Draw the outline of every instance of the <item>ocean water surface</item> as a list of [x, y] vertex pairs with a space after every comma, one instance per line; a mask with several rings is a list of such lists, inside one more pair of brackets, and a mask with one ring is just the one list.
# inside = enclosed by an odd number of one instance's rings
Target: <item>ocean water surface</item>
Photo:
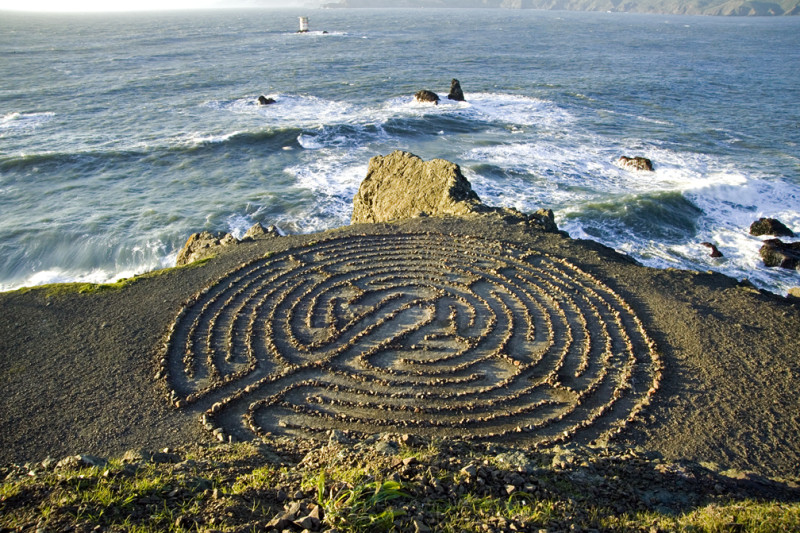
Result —
[[[484, 202], [531, 211], [543, 206], [554, 209], [559, 226], [572, 236], [600, 241], [652, 266], [718, 271], [779, 293], [800, 285], [800, 272], [765, 268], [758, 254], [762, 238], [748, 236], [748, 225], [761, 216], [776, 217], [800, 234], [800, 18], [731, 18], [498, 10], [247, 10], [103, 15], [0, 14], [0, 290], [58, 281], [107, 281], [174, 264], [175, 255], [190, 234], [201, 230], [243, 232], [254, 223], [275, 224], [287, 232], [310, 232], [349, 224], [351, 201], [372, 157], [402, 148], [426, 159], [440, 157], [458, 163]], [[452, 77], [460, 79], [467, 101], [427, 105], [414, 103], [412, 93], [425, 87], [446, 97]], [[632, 172], [614, 165], [620, 154], [652, 158], [655, 173]], [[312, 33], [296, 34], [298, 14], [310, 16]], [[726, 257], [711, 259], [703, 241], [714, 242]], [[260, 93], [277, 99], [275, 106], [257, 106]]]

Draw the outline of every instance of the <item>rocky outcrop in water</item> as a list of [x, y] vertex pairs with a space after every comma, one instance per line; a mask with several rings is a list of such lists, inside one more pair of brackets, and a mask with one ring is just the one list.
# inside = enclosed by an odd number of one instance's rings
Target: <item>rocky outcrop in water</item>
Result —
[[617, 165], [628, 170], [639, 171], [653, 171], [654, 169], [652, 162], [650, 159], [643, 157], [636, 156], [636, 157], [621, 156], [617, 161]]
[[448, 99], [456, 101], [465, 101], [465, 97], [461, 88], [459, 80], [454, 78], [451, 83], [450, 91], [448, 95]]
[[258, 99], [259, 105], [268, 105], [276, 103], [276, 100], [272, 98], [261, 95]]
[[767, 235], [779, 237], [793, 237], [795, 233], [781, 222], [772, 218], [760, 218], [759, 220], [752, 223], [748, 232], [752, 235], [757, 236]]
[[719, 258], [723, 257], [723, 255], [716, 246], [716, 245], [710, 242], [703, 242], [700, 244], [710, 249], [710, 256], [713, 258]]
[[437, 94], [431, 91], [427, 90], [419, 90], [414, 96], [415, 101], [421, 103], [429, 103], [438, 104], [439, 98]]
[[770, 239], [765, 241], [760, 250], [760, 254], [764, 262], [767, 267], [779, 267], [800, 270], [800, 242], [789, 243], [785, 243], [779, 239]]
[[514, 209], [491, 207], [484, 204], [473, 190], [457, 164], [441, 159], [425, 161], [410, 152], [396, 151], [386, 156], [376, 156], [371, 159], [366, 176], [353, 200], [352, 223], [367, 223], [384, 222], [424, 216], [466, 216], [486, 214], [496, 214], [513, 223], [527, 223], [550, 232], [558, 231], [552, 211], [541, 209], [533, 214], [525, 214]]

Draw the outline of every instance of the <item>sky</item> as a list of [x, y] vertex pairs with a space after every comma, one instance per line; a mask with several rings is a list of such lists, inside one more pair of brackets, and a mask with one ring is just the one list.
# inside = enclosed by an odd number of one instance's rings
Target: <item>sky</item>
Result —
[[51, 12], [102, 12], [143, 11], [237, 7], [297, 7], [306, 6], [314, 3], [307, 0], [0, 0], [0, 10]]

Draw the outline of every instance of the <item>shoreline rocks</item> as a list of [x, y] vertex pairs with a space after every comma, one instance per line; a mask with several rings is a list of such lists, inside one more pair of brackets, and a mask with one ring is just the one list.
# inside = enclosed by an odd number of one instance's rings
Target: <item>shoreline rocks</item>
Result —
[[700, 244], [710, 249], [710, 256], [713, 258], [719, 258], [724, 257], [723, 255], [716, 246], [716, 245], [710, 242], [703, 242]]
[[438, 95], [432, 91], [428, 90], [421, 90], [416, 92], [414, 96], [414, 100], [419, 103], [432, 103], [435, 105], [437, 105], [439, 101]]
[[219, 248], [234, 245], [259, 238], [284, 236], [283, 232], [274, 225], [266, 229], [259, 223], [256, 223], [245, 233], [241, 241], [237, 239], [230, 233], [220, 232], [213, 233], [206, 231], [192, 234], [188, 239], [176, 258], [176, 266], [183, 266], [215, 255]]
[[451, 80], [451, 84], [450, 91], [448, 95], [448, 99], [455, 101], [465, 101], [465, 97], [461, 88], [459, 80], [455, 78]]
[[750, 235], [759, 236], [768, 235], [778, 237], [793, 237], [795, 236], [794, 232], [777, 219], [761, 217], [759, 220], [752, 223], [749, 229]]
[[495, 214], [512, 223], [527, 223], [549, 232], [558, 232], [552, 211], [541, 209], [533, 214], [526, 214], [514, 209], [486, 206], [474, 191], [457, 164], [441, 159], [425, 161], [410, 152], [396, 151], [386, 156], [377, 156], [370, 159], [367, 174], [353, 200], [352, 224], [385, 222], [425, 216], [465, 216]]
[[790, 269], [800, 270], [800, 242], [789, 243], [785, 243], [779, 239], [775, 238], [766, 240], [760, 250], [760, 254], [766, 267], [780, 267]]
[[190, 236], [176, 258], [176, 266], [183, 266], [208, 257], [214, 254], [217, 248], [234, 244], [238, 242], [231, 234], [222, 232], [212, 233], [204, 230], [203, 232], [195, 233]]
[[638, 156], [634, 157], [623, 156], [622, 155], [617, 161], [617, 165], [628, 170], [637, 171], [646, 171], [650, 172], [655, 171], [651, 160], [647, 158]]

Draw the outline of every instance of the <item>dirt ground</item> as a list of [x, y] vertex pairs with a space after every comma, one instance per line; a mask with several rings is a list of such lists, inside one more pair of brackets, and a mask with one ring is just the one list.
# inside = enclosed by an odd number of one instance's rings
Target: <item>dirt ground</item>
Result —
[[[608, 289], [641, 320], [642, 330], [654, 341], [661, 366], [656, 390], [645, 397], [642, 380], [654, 380], [655, 370], [634, 376], [644, 406], [631, 421], [613, 433], [615, 442], [661, 452], [667, 460], [688, 459], [775, 476], [800, 477], [800, 394], [795, 382], [800, 374], [800, 302], [753, 289], [750, 285], [716, 274], [646, 268], [599, 244], [532, 230], [491, 217], [421, 218], [394, 224], [354, 225], [322, 234], [259, 239], [230, 246], [205, 264], [142, 277], [123, 287], [82, 294], [64, 287], [47, 287], [0, 294], [0, 462], [36, 460], [79, 453], [110, 455], [137, 448], [157, 449], [213, 440], [213, 434], [200, 423], [200, 415], [236, 384], [225, 382], [197, 401], [182, 402], [193, 390], [190, 377], [184, 383], [177, 377], [182, 363], [164, 346], [181, 310], [200, 313], [193, 301], [202, 287], [214, 287], [216, 279], [233, 280], [230, 273], [255, 260], [322, 242], [369, 235], [433, 234], [454, 242], [471, 239], [525, 251], [568, 262], [582, 273], [592, 276], [600, 290]], [[266, 414], [250, 420], [257, 429], [292, 430]], [[508, 356], [520, 358], [525, 369], [523, 342], [511, 337]], [[454, 435], [472, 431], [452, 424], [428, 431]], [[307, 363], [288, 361], [285, 366], [300, 377]], [[534, 427], [514, 439], [524, 446], [526, 434], [534, 444], [538, 435]], [[598, 437], [591, 432], [578, 431], [565, 437], [585, 440]], [[566, 320], [582, 324], [581, 311], [566, 310]], [[584, 327], [587, 338], [606, 327], [600, 323]], [[523, 306], [500, 294], [514, 314]], [[485, 427], [474, 425], [481, 438], [494, 438]], [[331, 405], [345, 405], [344, 398], [330, 393]], [[245, 405], [229, 409], [239, 418], [246, 409]], [[299, 410], [292, 422], [311, 420]], [[358, 409], [350, 410], [346, 421], [358, 419]], [[189, 328], [178, 319], [176, 335]], [[321, 429], [347, 428], [342, 425], [321, 424]], [[259, 369], [268, 379], [272, 368], [265, 366]], [[247, 438], [247, 432], [232, 430], [228, 433]], [[506, 440], [504, 425], [495, 437]], [[580, 343], [580, 328], [576, 325], [575, 342]], [[530, 416], [524, 420], [533, 426], [538, 421]], [[555, 328], [555, 338], [567, 335]]]

